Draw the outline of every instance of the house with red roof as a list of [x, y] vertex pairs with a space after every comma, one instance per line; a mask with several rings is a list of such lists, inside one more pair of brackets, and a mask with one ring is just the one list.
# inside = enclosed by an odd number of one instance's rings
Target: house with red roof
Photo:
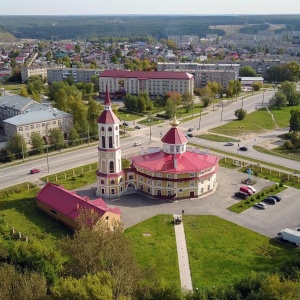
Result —
[[47, 183], [36, 196], [37, 202], [37, 207], [42, 211], [73, 229], [77, 229], [79, 225], [78, 222], [78, 218], [82, 212], [88, 212], [94, 215], [96, 220], [104, 222], [108, 228], [112, 229], [120, 223], [121, 213], [120, 209], [117, 207], [109, 208], [102, 198], [91, 200], [87, 197], [78, 196], [75, 191], [69, 191], [60, 186], [51, 183]]

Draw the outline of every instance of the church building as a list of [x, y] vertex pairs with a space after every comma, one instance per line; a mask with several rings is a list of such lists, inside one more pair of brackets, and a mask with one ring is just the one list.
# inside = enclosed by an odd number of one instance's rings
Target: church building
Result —
[[188, 149], [187, 144], [188, 140], [178, 127], [179, 123], [175, 118], [170, 122], [171, 128], [162, 139], [162, 147], [149, 148], [143, 151], [138, 155], [131, 158], [131, 167], [122, 171], [121, 166], [120, 125], [120, 121], [111, 110], [111, 103], [108, 90], [106, 87], [105, 102], [105, 106], [104, 110], [98, 119], [99, 137], [98, 156], [99, 162], [99, 168], [97, 172], [97, 195], [106, 198], [113, 198], [121, 196], [122, 194], [136, 192], [157, 200], [174, 200], [196, 198], [200, 197], [215, 190], [217, 182], [217, 174], [219, 157], [200, 152], [199, 148], [194, 148]]

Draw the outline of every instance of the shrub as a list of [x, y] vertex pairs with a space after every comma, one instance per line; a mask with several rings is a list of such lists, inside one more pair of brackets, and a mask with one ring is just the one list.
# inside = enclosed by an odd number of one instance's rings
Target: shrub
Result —
[[283, 182], [282, 180], [279, 184], [279, 187], [283, 187]]
[[265, 195], [265, 193], [263, 192], [261, 192], [261, 196], [264, 197]]

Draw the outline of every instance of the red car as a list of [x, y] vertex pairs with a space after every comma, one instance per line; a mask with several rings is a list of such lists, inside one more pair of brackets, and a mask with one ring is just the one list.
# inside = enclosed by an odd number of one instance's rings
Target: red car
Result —
[[40, 171], [40, 169], [31, 169], [30, 171], [30, 175], [31, 174], [39, 173]]

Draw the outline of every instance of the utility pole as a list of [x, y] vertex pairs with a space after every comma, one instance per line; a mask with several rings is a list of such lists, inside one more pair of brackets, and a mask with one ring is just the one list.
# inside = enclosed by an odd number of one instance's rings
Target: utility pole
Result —
[[222, 105], [221, 116], [220, 125], [222, 123], [223, 117], [223, 103]]
[[88, 139], [88, 145], [90, 145], [90, 141], [89, 128], [89, 122], [88, 125], [88, 129], [87, 127], [88, 131], [87, 129]]
[[150, 124], [150, 144], [152, 140], [152, 118], [150, 114], [149, 118]]
[[243, 102], [244, 98], [242, 98], [242, 106], [240, 107], [243, 107]]
[[47, 144], [47, 164], [48, 174], [49, 172], [49, 153], [48, 148], [49, 148]]
[[264, 105], [264, 98], [265, 90], [264, 88], [263, 93], [262, 106]]
[[202, 111], [200, 110], [199, 124], [199, 130], [200, 132], [201, 124], [201, 115]]
[[235, 82], [236, 92], [236, 102], [237, 100], [237, 81]]
[[24, 156], [24, 152], [23, 139], [21, 139], [22, 155], [23, 163], [25, 161]]

